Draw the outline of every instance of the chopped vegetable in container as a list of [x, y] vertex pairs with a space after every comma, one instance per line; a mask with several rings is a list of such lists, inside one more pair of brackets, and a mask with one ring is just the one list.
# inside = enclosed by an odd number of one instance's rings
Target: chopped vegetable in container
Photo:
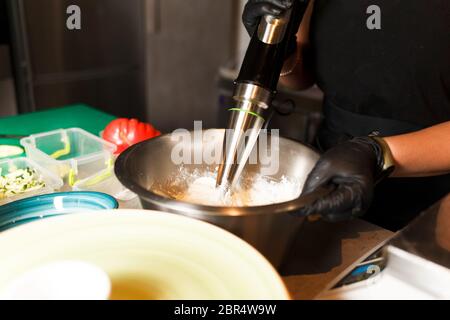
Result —
[[38, 190], [45, 187], [45, 183], [41, 176], [33, 169], [29, 168], [23, 169], [18, 169], [4, 175], [3, 176], [0, 170], [0, 200], [9, 197], [27, 192], [32, 191]]

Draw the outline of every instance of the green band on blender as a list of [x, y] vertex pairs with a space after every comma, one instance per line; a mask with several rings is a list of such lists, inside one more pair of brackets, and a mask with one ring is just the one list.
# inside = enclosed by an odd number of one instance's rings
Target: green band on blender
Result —
[[238, 108], [231, 108], [227, 110], [230, 111], [237, 111], [246, 113], [252, 115], [261, 119], [264, 121], [266, 120], [263, 117], [257, 113], [251, 111]]

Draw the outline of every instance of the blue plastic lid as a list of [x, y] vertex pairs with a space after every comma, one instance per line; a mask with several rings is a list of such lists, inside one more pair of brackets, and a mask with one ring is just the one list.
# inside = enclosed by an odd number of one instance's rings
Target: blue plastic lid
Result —
[[54, 216], [90, 211], [113, 209], [118, 209], [118, 201], [113, 197], [104, 193], [83, 191], [81, 192], [62, 192], [36, 196], [16, 201], [0, 206], [0, 232], [29, 222]]

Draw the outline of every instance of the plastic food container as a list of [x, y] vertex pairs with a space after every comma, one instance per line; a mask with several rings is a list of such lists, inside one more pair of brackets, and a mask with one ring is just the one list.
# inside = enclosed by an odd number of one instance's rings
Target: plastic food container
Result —
[[71, 128], [69, 129], [61, 129], [43, 133], [30, 135], [31, 136], [21, 139], [20, 143], [26, 150], [27, 156], [43, 167], [63, 178], [65, 183], [72, 186], [78, 181], [95, 175], [112, 166], [114, 160], [113, 154], [116, 149], [115, 145], [79, 128]]
[[119, 208], [125, 209], [139, 209], [143, 208], [137, 195], [129, 190], [123, 186], [117, 178], [112, 169], [111, 172], [97, 175], [89, 178], [77, 181], [74, 185], [73, 188], [74, 191], [91, 191], [100, 192], [108, 194], [112, 196], [117, 200], [119, 204]]
[[0, 200], [0, 206], [10, 202], [29, 197], [44, 194], [51, 193], [58, 190], [63, 186], [63, 182], [61, 178], [56, 175], [52, 172], [40, 166], [33, 161], [27, 158], [16, 158], [12, 159], [2, 160], [0, 162], [1, 175], [5, 175], [12, 172], [16, 170], [29, 168], [35, 170], [40, 178], [45, 182], [45, 186], [37, 190], [32, 190], [12, 196], [7, 197]]

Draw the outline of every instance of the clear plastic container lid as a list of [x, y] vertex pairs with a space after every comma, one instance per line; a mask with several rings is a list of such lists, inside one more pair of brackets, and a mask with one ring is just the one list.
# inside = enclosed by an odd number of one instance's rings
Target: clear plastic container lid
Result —
[[122, 185], [115, 175], [112, 168], [105, 170], [97, 175], [89, 178], [77, 181], [74, 185], [73, 188], [74, 191], [92, 191], [101, 192], [112, 196], [117, 199], [120, 205], [120, 208], [128, 208], [137, 209], [142, 208], [139, 199], [137, 195], [126, 188]]
[[60, 189], [63, 185], [62, 179], [50, 171], [45, 169], [35, 162], [30, 159], [22, 157], [22, 158], [5, 159], [0, 161], [0, 175], [5, 176], [21, 169], [26, 169], [28, 168], [36, 172], [37, 179], [44, 181], [44, 186], [37, 189], [31, 189], [23, 192], [19, 192], [14, 195], [10, 195], [6, 196], [3, 192], [0, 192], [0, 205], [21, 199], [37, 195], [51, 193]]

